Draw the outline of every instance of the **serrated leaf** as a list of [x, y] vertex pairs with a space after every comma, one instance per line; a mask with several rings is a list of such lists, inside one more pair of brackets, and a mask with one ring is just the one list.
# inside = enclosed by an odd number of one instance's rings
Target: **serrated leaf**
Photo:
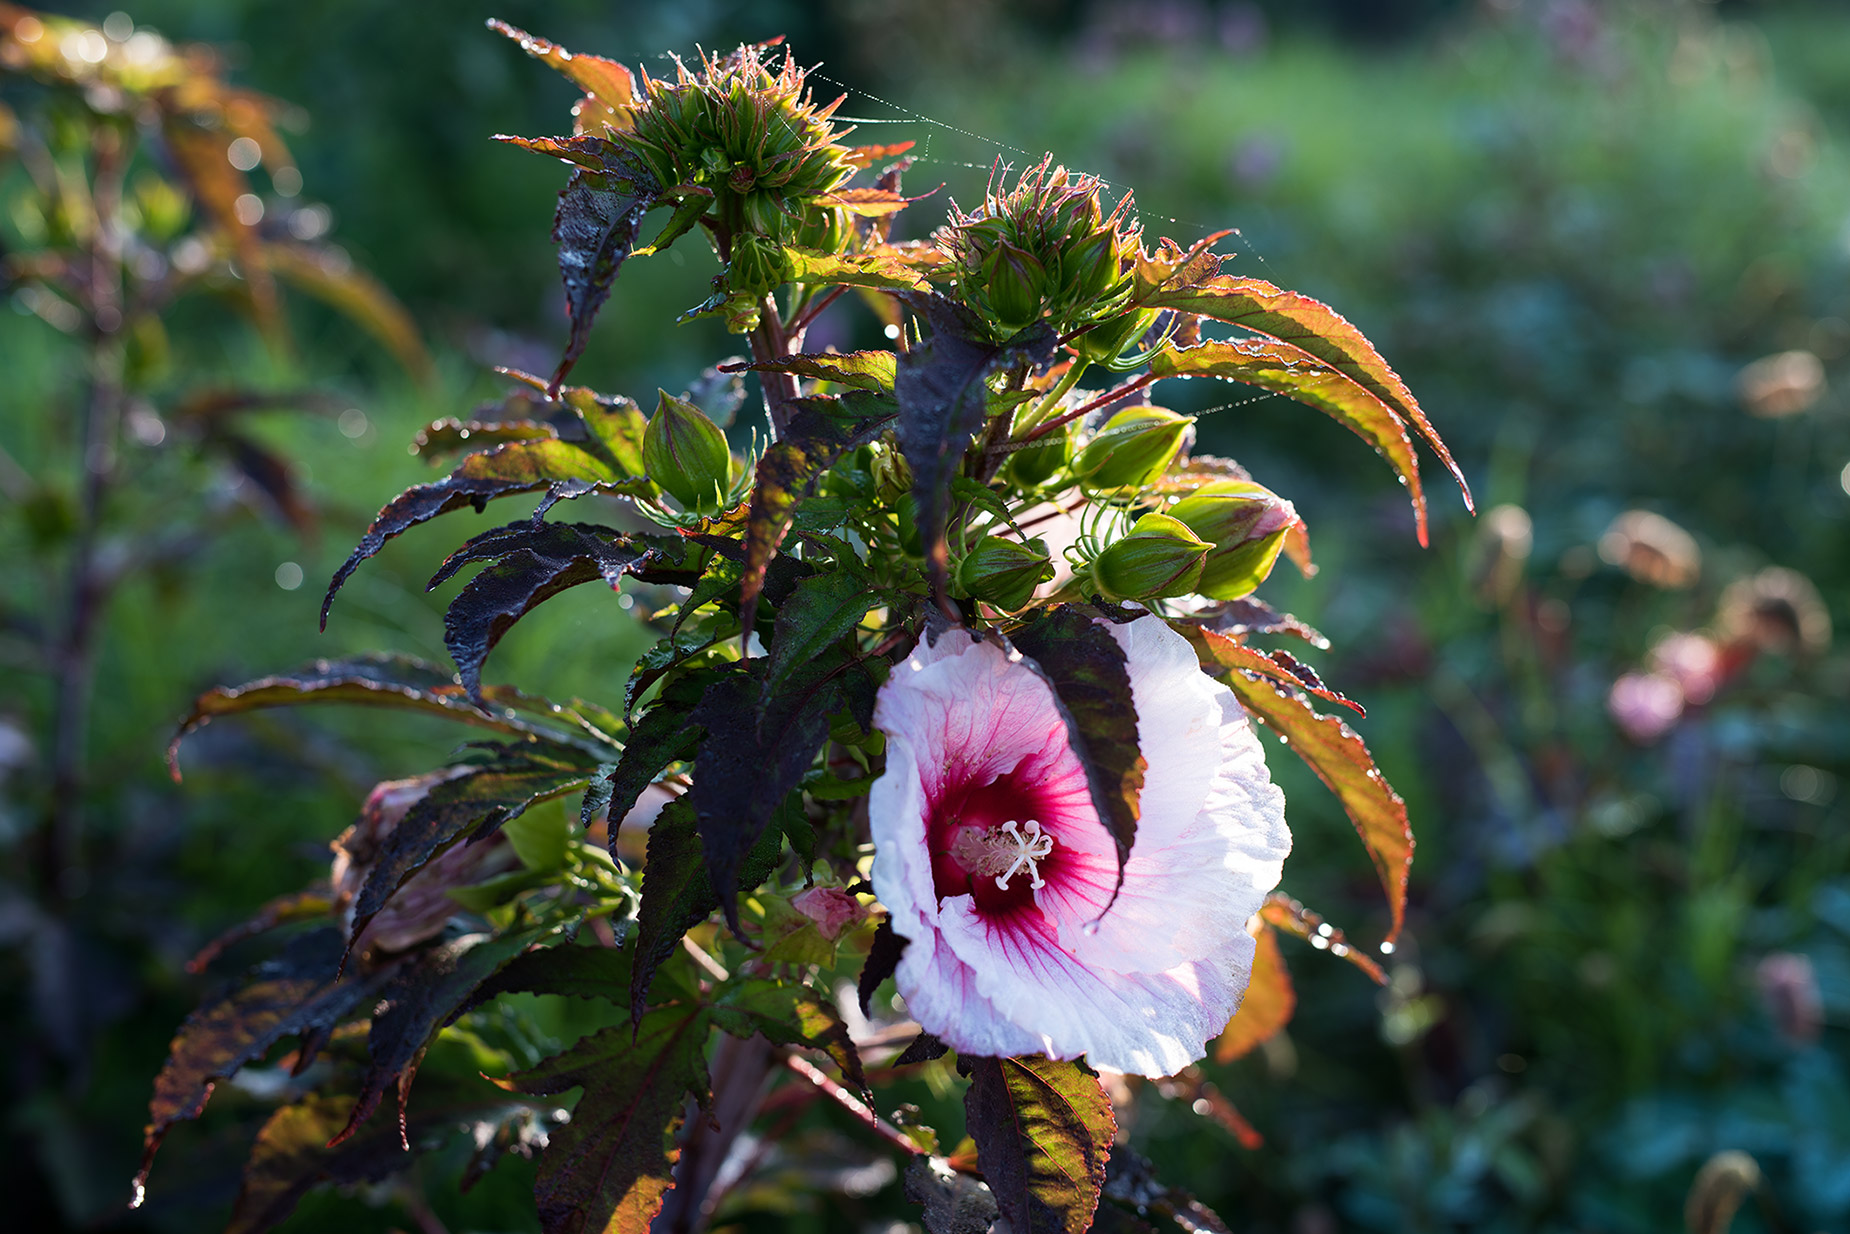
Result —
[[690, 721], [690, 714], [712, 679], [711, 673], [686, 673], [669, 682], [658, 699], [631, 728], [622, 753], [609, 776], [611, 795], [607, 806], [612, 844], [620, 821], [634, 808], [643, 791], [672, 763], [690, 759], [697, 748], [703, 731]]
[[945, 540], [947, 495], [964, 453], [985, 419], [989, 393], [986, 380], [991, 373], [1013, 365], [1042, 363], [1053, 355], [1058, 338], [1046, 322], [1036, 322], [1000, 345], [989, 340], [982, 324], [966, 309], [939, 294], [912, 298], [931, 327], [931, 337], [906, 352], [898, 361], [895, 389], [899, 405], [898, 438], [903, 453], [912, 470], [918, 529], [935, 585], [941, 593], [948, 577], [948, 550]]
[[[641, 1021], [655, 972], [679, 943], [686, 931], [708, 918], [720, 905], [707, 873], [702, 846], [691, 803], [684, 796], [666, 805], [650, 828], [644, 868], [630, 996], [631, 1018]], [[753, 885], [768, 877], [782, 851], [781, 835], [767, 829], [741, 867], [741, 880]]]
[[573, 110], [581, 134], [595, 123], [615, 132], [627, 131], [631, 126], [627, 112], [635, 100], [635, 80], [629, 69], [620, 63], [599, 56], [570, 52], [562, 47], [528, 33], [498, 19], [490, 19], [487, 26], [516, 42], [527, 54], [546, 63], [585, 92], [586, 96]]
[[475, 1005], [508, 993], [552, 994], [583, 998], [598, 997], [622, 1008], [629, 1004], [633, 951], [600, 946], [563, 943], [551, 947], [530, 949], [505, 966], [478, 989], [472, 1001]]
[[756, 1033], [777, 1045], [802, 1045], [823, 1051], [840, 1071], [845, 1081], [871, 1105], [872, 1098], [858, 1053], [846, 1025], [834, 1008], [800, 985], [754, 979], [730, 985], [712, 1008], [715, 1026], [735, 1036], [747, 1038]]
[[971, 1083], [965, 1098], [967, 1125], [977, 1147], [980, 1167], [1004, 1217], [1017, 1234], [1082, 1234], [1090, 1227], [1102, 1191], [1116, 1126], [1110, 1101], [1095, 1076], [1080, 1063], [1049, 1060], [1038, 1055], [1004, 1059], [968, 1058]]
[[333, 1148], [350, 1139], [371, 1116], [388, 1090], [396, 1090], [398, 1103], [398, 1130], [401, 1147], [408, 1150], [407, 1107], [409, 1091], [423, 1053], [438, 1030], [471, 1004], [476, 989], [541, 936], [541, 931], [530, 930], [497, 938], [481, 935], [466, 936], [425, 950], [407, 959], [378, 993], [368, 1037], [369, 1065], [345, 1126], [327, 1143]]
[[[1298, 348], [1348, 378], [1408, 421], [1439, 457], [1461, 488], [1467, 508], [1474, 508], [1470, 490], [1454, 460], [1409, 389], [1360, 331], [1328, 306], [1295, 292], [1282, 290], [1262, 280], [1216, 274], [1210, 278], [1162, 287], [1144, 302], [1149, 306], [1192, 312], [1254, 331]], [[1426, 543], [1423, 509], [1420, 514], [1421, 544]]]
[[1296, 1006], [1296, 994], [1273, 929], [1268, 926], [1259, 932], [1249, 981], [1238, 1011], [1216, 1040], [1213, 1052], [1216, 1063], [1226, 1064], [1238, 1059], [1274, 1036], [1289, 1024]]
[[263, 499], [259, 505], [304, 538], [313, 538], [317, 528], [316, 512], [301, 484], [298, 469], [278, 454], [258, 444], [243, 434], [220, 427], [208, 431], [203, 443], [222, 452], [233, 468]]
[[845, 704], [836, 677], [845, 664], [826, 662], [806, 664], [806, 673], [787, 683], [782, 693], [767, 693], [759, 681], [740, 670], [721, 679], [708, 689], [689, 719], [706, 730], [694, 762], [689, 799], [695, 811], [711, 883], [730, 925], [739, 933], [736, 905], [742, 863], [758, 843], [780, 802], [797, 787], [828, 737], [828, 717]]
[[1011, 636], [1011, 641], [1049, 682], [1067, 725], [1067, 741], [1085, 771], [1094, 808], [1116, 842], [1120, 877], [1135, 840], [1147, 762], [1138, 743], [1137, 720], [1125, 654], [1110, 632], [1077, 607], [1062, 605], [1045, 610]]
[[924, 291], [928, 286], [927, 279], [905, 252], [890, 248], [855, 254], [838, 254], [799, 247], [785, 247], [784, 252], [791, 282], [825, 285], [849, 286], [876, 291]]
[[219, 687], [200, 696], [170, 742], [166, 757], [175, 779], [179, 779], [178, 750], [185, 737], [217, 717], [270, 707], [326, 703], [342, 703], [399, 708], [439, 715], [506, 734], [534, 734], [542, 731], [502, 710], [492, 711], [473, 702], [450, 670], [408, 657], [388, 654], [368, 654], [341, 660], [319, 660], [291, 673], [262, 678], [236, 687]]
[[910, 200], [892, 190], [879, 187], [842, 188], [824, 196], [823, 200], [861, 217], [885, 217], [903, 210]]
[[[273, 1113], [258, 1134], [245, 1168], [243, 1183], [225, 1234], [258, 1234], [283, 1222], [307, 1193], [320, 1185], [378, 1182], [413, 1165], [418, 1158], [402, 1148], [398, 1130], [386, 1124], [372, 1124], [334, 1149], [327, 1142], [342, 1130], [353, 1100], [348, 1095], [317, 1093]], [[480, 1144], [511, 1122], [523, 1122], [535, 1116], [532, 1107], [478, 1080], [471, 1083], [451, 1082], [435, 1093], [420, 1086], [417, 1105], [405, 1129], [414, 1148], [433, 1148], [450, 1139], [465, 1136]]]
[[1193, 623], [1237, 639], [1242, 639], [1251, 634], [1287, 633], [1302, 639], [1320, 650], [1328, 650], [1330, 642], [1317, 630], [1289, 614], [1281, 613], [1253, 597], [1249, 596], [1238, 600], [1223, 602], [1193, 615], [1188, 619]]
[[560, 143], [575, 148], [595, 148], [601, 156], [602, 171], [576, 167], [560, 197], [553, 230], [571, 325], [567, 346], [551, 381], [554, 392], [585, 349], [593, 319], [606, 300], [622, 264], [634, 248], [643, 215], [663, 200], [662, 187], [643, 163], [603, 138], [585, 135]]
[[390, 968], [368, 975], [340, 975], [343, 948], [340, 930], [331, 928], [296, 937], [275, 957], [253, 968], [241, 983], [202, 1003], [178, 1029], [154, 1086], [142, 1163], [132, 1185], [137, 1196], [142, 1192], [154, 1156], [169, 1128], [175, 1123], [199, 1117], [216, 1083], [265, 1055], [285, 1037], [324, 1033], [355, 1009], [392, 974]]
[[778, 608], [759, 711], [762, 716], [770, 700], [780, 696], [797, 676], [805, 671], [859, 625], [870, 609], [884, 602], [882, 593], [870, 590], [866, 583], [846, 571], [820, 573], [800, 580], [787, 600]]
[[1150, 370], [1157, 377], [1215, 376], [1279, 393], [1326, 413], [1365, 440], [1390, 464], [1409, 492], [1421, 544], [1427, 543], [1427, 509], [1417, 457], [1402, 414], [1351, 377], [1292, 347], [1253, 340], [1234, 340], [1225, 342], [1210, 341], [1184, 349], [1165, 348], [1152, 358]]
[[1190, 628], [1181, 630], [1194, 643], [1205, 670], [1229, 686], [1247, 710], [1270, 726], [1336, 795], [1350, 817], [1377, 870], [1388, 899], [1391, 915], [1390, 942], [1397, 936], [1403, 922], [1414, 844], [1405, 803], [1383, 777], [1362, 739], [1342, 720], [1317, 713], [1304, 698], [1301, 683], [1283, 670], [1268, 672], [1252, 664], [1255, 659], [1277, 667], [1275, 663], [1213, 631]]
[[843, 454], [877, 435], [897, 412], [895, 404], [864, 391], [848, 397], [814, 397], [795, 400], [785, 434], [768, 448], [757, 464], [746, 529], [740, 615], [743, 631], [748, 636], [755, 621], [756, 602], [765, 585], [765, 575], [788, 528], [797, 503]]
[[186, 966], [188, 973], [201, 974], [225, 949], [238, 942], [283, 925], [332, 916], [334, 908], [331, 887], [324, 881], [309, 889], [285, 894], [269, 901], [252, 917], [213, 938], [188, 961]]
[[916, 143], [911, 140], [897, 143], [881, 145], [870, 145], [850, 148], [842, 157], [844, 161], [858, 168], [867, 168], [877, 161], [898, 156], [913, 148]]
[[414, 526], [468, 505], [480, 512], [488, 501], [515, 494], [548, 490], [553, 498], [576, 497], [599, 489], [643, 497], [652, 487], [639, 469], [625, 468], [601, 440], [577, 441], [551, 439], [509, 442], [465, 458], [448, 478], [407, 489], [382, 508], [345, 562], [332, 578], [320, 612], [324, 630], [334, 597], [360, 563], [377, 554], [388, 541]]
[[681, 545], [655, 537], [632, 537], [595, 524], [534, 522], [529, 520], [507, 525], [471, 539], [448, 558], [428, 585], [434, 589], [467, 564], [488, 559], [492, 563], [470, 580], [445, 611], [445, 642], [472, 697], [480, 696], [482, 667], [491, 651], [508, 629], [539, 603], [567, 589], [601, 579], [614, 590], [625, 575], [637, 573], [669, 553], [678, 559]]
[[404, 882], [430, 860], [460, 841], [485, 839], [507, 821], [540, 802], [584, 789], [596, 767], [578, 754], [555, 747], [550, 755], [536, 744], [530, 747], [505, 746], [494, 762], [433, 786], [385, 837], [354, 901], [351, 939], [357, 941], [366, 926]]
[[857, 351], [846, 353], [801, 354], [745, 365], [746, 371], [767, 371], [789, 373], [853, 388], [885, 393], [893, 392], [897, 358], [889, 351]]
[[645, 1234], [673, 1184], [673, 1168], [681, 1150], [667, 1142], [681, 1124], [690, 1092], [704, 1104], [709, 1086], [704, 1054], [710, 1021], [704, 1008], [671, 1007], [651, 1011], [637, 1025], [606, 1028], [534, 1067], [497, 1082], [509, 1090], [536, 1096], [555, 1096], [576, 1087], [584, 1089], [569, 1123], [553, 1132], [539, 1163], [534, 1195], [543, 1229], [549, 1234]]
[[1292, 690], [1303, 691], [1344, 707], [1365, 718], [1367, 712], [1361, 705], [1325, 685], [1314, 669], [1285, 650], [1262, 651], [1205, 626], [1191, 623], [1183, 632], [1196, 647], [1198, 658], [1215, 665], [1221, 671], [1236, 670], [1249, 675], [1264, 678]]

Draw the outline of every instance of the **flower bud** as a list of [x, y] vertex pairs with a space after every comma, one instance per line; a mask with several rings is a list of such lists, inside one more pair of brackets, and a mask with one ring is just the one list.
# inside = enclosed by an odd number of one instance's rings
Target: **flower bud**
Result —
[[1144, 487], [1161, 477], [1181, 450], [1193, 420], [1163, 408], [1142, 406], [1124, 409], [1112, 416], [1080, 453], [1073, 469], [1090, 491], [1104, 491]]
[[1197, 591], [1213, 599], [1232, 600], [1248, 595], [1269, 575], [1280, 553], [1288, 530], [1298, 519], [1292, 504], [1251, 481], [1223, 480], [1201, 486], [1170, 508], [1167, 514], [1187, 525], [1192, 532], [1213, 545], [1205, 561]]
[[1211, 546], [1197, 537], [1184, 523], [1166, 514], [1150, 513], [1139, 519], [1129, 534], [1108, 546], [1092, 563], [1093, 579], [1100, 593], [1110, 599], [1149, 599], [1188, 594], [1195, 591]]
[[790, 242], [797, 246], [832, 253], [843, 251], [853, 234], [852, 221], [847, 211], [840, 207], [811, 206], [804, 214], [792, 233]]
[[1047, 273], [1041, 262], [1033, 255], [1004, 240], [985, 261], [982, 270], [987, 297], [993, 314], [998, 324], [1011, 331], [1021, 329], [1040, 317], [1043, 290], [1047, 282]]
[[881, 502], [891, 504], [912, 491], [913, 471], [904, 457], [890, 440], [883, 440], [869, 449], [868, 467], [875, 483], [875, 496]]
[[954, 580], [955, 590], [1010, 612], [1027, 604], [1037, 586], [1053, 577], [1054, 569], [1044, 542], [1038, 539], [1022, 543], [993, 536], [985, 536], [956, 565]]
[[1062, 268], [1068, 293], [1083, 306], [1103, 298], [1114, 289], [1120, 275], [1117, 238], [1113, 232], [1100, 230], [1085, 238], [1062, 256]]
[[728, 268], [728, 286], [735, 293], [755, 298], [761, 296], [788, 281], [788, 264], [781, 245], [775, 240], [750, 232], [742, 232], [733, 236]]
[[1073, 340], [1073, 345], [1081, 357], [1090, 362], [1113, 368], [1124, 352], [1140, 343], [1158, 316], [1158, 310], [1129, 310], [1118, 317], [1107, 319]]
[[704, 513], [717, 513], [731, 484], [732, 459], [723, 432], [698, 407], [662, 391], [657, 410], [645, 427], [642, 455], [649, 478], [689, 509]]
[[[1036, 439], [1034, 445], [1009, 454], [1006, 465], [1008, 479], [1023, 487], [1034, 488], [1043, 485], [1060, 472], [1073, 459], [1075, 422], [1069, 421], [1055, 427]], [[1039, 416], [1027, 415], [1015, 425], [1015, 436], [1019, 439], [1048, 419], [1063, 414], [1065, 409], [1055, 406]]]

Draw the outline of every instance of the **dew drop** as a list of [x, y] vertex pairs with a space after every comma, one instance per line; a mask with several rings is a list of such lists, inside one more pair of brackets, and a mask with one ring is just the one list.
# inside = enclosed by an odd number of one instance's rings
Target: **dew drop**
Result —
[[1394, 953], [1395, 949], [1395, 944], [1391, 941], [1383, 941], [1379, 946], [1381, 953], [1385, 955], [1390, 955]]
[[1097, 920], [1085, 922], [1081, 928], [1083, 934], [1089, 937], [1095, 937], [1099, 932], [1100, 926]]

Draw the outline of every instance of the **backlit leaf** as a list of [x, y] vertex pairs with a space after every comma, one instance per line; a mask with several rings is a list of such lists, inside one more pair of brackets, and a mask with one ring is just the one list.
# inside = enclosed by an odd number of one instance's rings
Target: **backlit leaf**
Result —
[[633, 954], [632, 950], [566, 943], [526, 951], [496, 973], [478, 989], [470, 1002], [478, 1005], [504, 993], [552, 994], [583, 998], [599, 997], [620, 1008], [629, 1005]]
[[1068, 742], [1085, 771], [1095, 809], [1116, 840], [1120, 875], [1135, 840], [1147, 762], [1138, 745], [1137, 720], [1125, 654], [1108, 630], [1079, 608], [1063, 605], [1043, 611], [1011, 636], [1014, 645], [1050, 683], [1067, 724]]
[[902, 250], [883, 247], [868, 253], [839, 254], [793, 246], [784, 248], [790, 281], [821, 285], [849, 286], [876, 291], [924, 291], [928, 285], [924, 275]]
[[[1194, 643], [1205, 670], [1229, 686], [1249, 712], [1273, 728], [1336, 795], [1354, 824], [1376, 868], [1388, 898], [1391, 915], [1390, 942], [1397, 936], [1402, 924], [1415, 842], [1404, 802], [1383, 777], [1360, 737], [1341, 720], [1317, 713], [1303, 697], [1304, 684], [1273, 661], [1219, 634], [1197, 628], [1181, 629]], [[1276, 671], [1266, 671], [1258, 662], [1270, 663]]]
[[373, 1113], [388, 1090], [396, 1090], [398, 1105], [398, 1132], [402, 1148], [410, 1149], [407, 1121], [408, 1094], [423, 1053], [438, 1030], [471, 1004], [478, 988], [540, 936], [536, 930], [496, 938], [473, 934], [422, 951], [408, 958], [377, 994], [368, 1036], [369, 1065], [345, 1126], [328, 1142], [333, 1148], [352, 1138]]
[[549, 1234], [645, 1234], [673, 1184], [672, 1170], [681, 1150], [667, 1142], [681, 1124], [690, 1092], [704, 1104], [709, 1086], [704, 1053], [710, 1023], [704, 1009], [673, 1006], [651, 1011], [636, 1024], [603, 1029], [533, 1068], [496, 1082], [509, 1090], [536, 1096], [555, 1096], [575, 1088], [584, 1089], [568, 1123], [553, 1132], [540, 1160], [534, 1192], [542, 1228]]
[[859, 389], [890, 393], [894, 388], [896, 357], [889, 351], [857, 351], [846, 353], [801, 354], [747, 365], [747, 370], [784, 372]]
[[553, 230], [571, 323], [567, 346], [551, 381], [555, 392], [586, 347], [592, 322], [608, 295], [621, 266], [635, 246], [642, 217], [662, 200], [662, 188], [642, 163], [604, 139], [587, 135], [574, 138], [568, 144], [579, 147], [594, 143], [602, 156], [603, 170], [574, 169], [565, 189], [561, 191]]
[[1300, 690], [1345, 707], [1365, 718], [1365, 708], [1326, 686], [1314, 669], [1285, 650], [1264, 651], [1248, 646], [1213, 629], [1191, 624], [1183, 633], [1195, 644], [1198, 656], [1205, 662], [1211, 662], [1223, 671], [1234, 670], [1266, 679], [1292, 690]]
[[1387, 985], [1387, 975], [1375, 961], [1348, 942], [1343, 930], [1330, 926], [1324, 918], [1282, 892], [1272, 892], [1263, 903], [1259, 912], [1263, 921], [1279, 930], [1311, 943], [1315, 948], [1347, 961], [1361, 970], [1378, 984]]
[[968, 1131], [975, 1140], [982, 1172], [1004, 1216], [1017, 1234], [1083, 1234], [1091, 1225], [1105, 1179], [1116, 1124], [1111, 1105], [1096, 1076], [1079, 1063], [1054, 1061], [1036, 1055], [1005, 1059], [967, 1058], [971, 1083], [965, 1098]]
[[877, 161], [898, 156], [913, 148], [916, 143], [911, 140], [897, 143], [882, 145], [871, 145], [851, 148], [843, 157], [845, 161], [859, 168], [867, 168]]
[[965, 451], [985, 419], [989, 393], [986, 380], [993, 372], [1012, 366], [1041, 364], [1052, 356], [1058, 339], [1046, 322], [1036, 322], [1001, 344], [990, 342], [983, 327], [968, 310], [939, 294], [914, 298], [931, 328], [931, 336], [898, 358], [895, 389], [899, 405], [898, 432], [900, 446], [912, 470], [918, 529], [935, 585], [941, 592], [948, 577], [948, 548], [945, 541], [948, 493]]
[[[1282, 290], [1262, 280], [1217, 274], [1210, 278], [1164, 285], [1144, 301], [1149, 306], [1191, 312], [1246, 328], [1293, 346], [1349, 379], [1411, 425], [1440, 458], [1459, 484], [1468, 509], [1473, 501], [1461, 472], [1409, 389], [1360, 331], [1328, 306], [1295, 292]], [[1416, 501], [1422, 545], [1426, 541], [1423, 503]]]
[[1216, 1063], [1227, 1064], [1243, 1056], [1280, 1032], [1289, 1024], [1296, 1006], [1296, 995], [1273, 928], [1262, 928], [1257, 938], [1250, 979], [1238, 1011], [1217, 1039], [1213, 1051]]
[[627, 109], [635, 102], [635, 80], [630, 70], [620, 63], [599, 56], [569, 52], [564, 48], [528, 33], [498, 19], [489, 19], [488, 27], [513, 40], [528, 54], [546, 63], [585, 92], [586, 97], [573, 107], [579, 133], [596, 132], [599, 126], [614, 132], [627, 131], [632, 126]]
[[141, 1195], [156, 1151], [170, 1126], [200, 1116], [216, 1083], [264, 1056], [286, 1037], [323, 1033], [351, 1013], [392, 974], [389, 968], [369, 975], [340, 973], [343, 950], [341, 931], [331, 928], [296, 937], [275, 957], [255, 967], [241, 984], [207, 1000], [180, 1025], [154, 1086], [142, 1163], [132, 1185], [136, 1196]]

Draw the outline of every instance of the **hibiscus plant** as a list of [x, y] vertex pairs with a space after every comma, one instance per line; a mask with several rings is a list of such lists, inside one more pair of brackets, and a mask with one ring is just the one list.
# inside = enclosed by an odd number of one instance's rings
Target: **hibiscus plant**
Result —
[[[1375, 964], [1311, 911], [1274, 891], [1291, 840], [1254, 723], [1270, 726], [1341, 798], [1378, 870], [1398, 930], [1413, 843], [1404, 808], [1352, 730], [1318, 706], [1361, 710], [1266, 636], [1323, 640], [1253, 596], [1281, 555], [1310, 572], [1309, 538], [1293, 507], [1229, 460], [1192, 453], [1192, 419], [1147, 402], [1163, 379], [1211, 376], [1279, 393], [1336, 417], [1388, 458], [1426, 531], [1414, 435], [1458, 472], [1414, 398], [1365, 337], [1322, 303], [1224, 269], [1215, 242], [1147, 241], [1129, 196], [1047, 161], [994, 171], [984, 199], [919, 241], [893, 239], [908, 146], [850, 146], [782, 48], [750, 45], [654, 77], [496, 25], [582, 90], [571, 136], [503, 138], [569, 166], [554, 225], [571, 324], [563, 358], [550, 376], [512, 372], [504, 401], [426, 429], [418, 449], [461, 456], [451, 473], [387, 502], [328, 590], [413, 525], [508, 496], [539, 494], [536, 510], [462, 543], [431, 583], [479, 566], [448, 608], [444, 632], [456, 671], [392, 655], [329, 662], [202, 696], [181, 731], [251, 708], [341, 701], [440, 715], [483, 731], [448, 768], [378, 787], [340, 841], [330, 883], [271, 905], [238, 936], [292, 928], [274, 954], [187, 1019], [156, 1085], [147, 1153], [221, 1081], [293, 1040], [233, 1218], [240, 1231], [271, 1226], [316, 1182], [384, 1179], [445, 1140], [470, 1139], [472, 1178], [507, 1150], [537, 1157], [536, 1203], [547, 1231], [696, 1229], [818, 1102], [905, 1164], [905, 1187], [931, 1229], [1083, 1230], [1109, 1214], [1219, 1229], [1218, 1221], [1115, 1139], [1114, 1105], [1140, 1087], [1251, 1134], [1196, 1063], [1235, 1058], [1281, 1028], [1293, 1004], [1276, 937], [1289, 932], [1380, 977]], [[750, 350], [652, 406], [566, 383], [624, 262], [704, 240], [721, 263], [711, 296], [682, 316], [718, 315]], [[604, 582], [657, 634], [619, 699], [550, 701], [483, 678], [492, 648], [531, 608], [570, 587]], [[567, 995], [606, 1006], [601, 1028], [541, 1058], [514, 994]], [[823, 313], [868, 314], [889, 350], [808, 350], [805, 334]], [[965, 1126], [931, 1127], [889, 1087], [922, 1076], [964, 1098]], [[723, 431], [748, 371], [760, 386], [766, 422], [743, 454]]]

